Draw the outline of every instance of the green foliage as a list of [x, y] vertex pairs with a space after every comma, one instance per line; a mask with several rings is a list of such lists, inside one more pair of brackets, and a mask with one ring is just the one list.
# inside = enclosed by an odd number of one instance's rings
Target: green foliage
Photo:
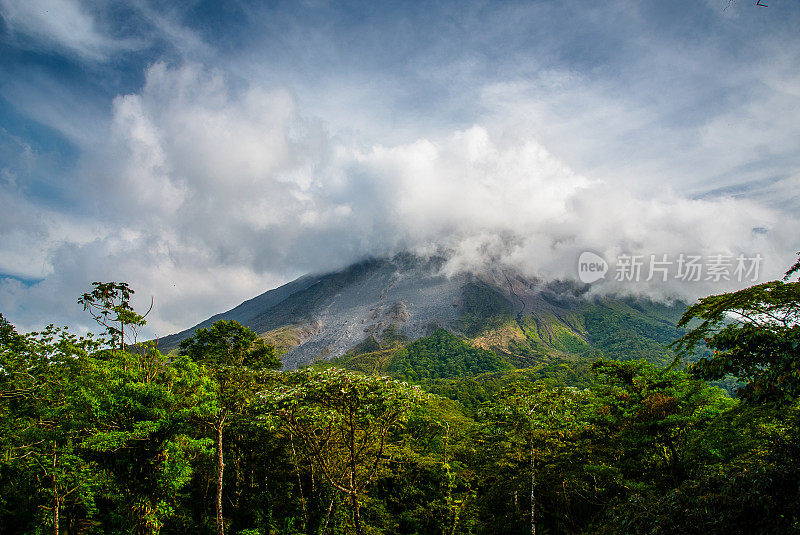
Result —
[[573, 360], [553, 359], [552, 361], [529, 368], [482, 374], [474, 377], [459, 377], [443, 379], [430, 379], [419, 381], [421, 385], [430, 392], [459, 402], [469, 414], [475, 414], [483, 404], [496, 398], [499, 392], [514, 385], [524, 385], [539, 382], [555, 387], [568, 387], [589, 388], [595, 381], [595, 375], [592, 370], [592, 362], [584, 359]]
[[[78, 300], [85, 310], [89, 312], [98, 324], [105, 328], [105, 333], [112, 339], [112, 346], [122, 349], [126, 342], [126, 336], [125, 327], [128, 326], [127, 343], [136, 344], [138, 334], [146, 323], [145, 318], [149, 311], [143, 315], [136, 313], [130, 305], [130, 300], [134, 292], [127, 283], [104, 282], [92, 282], [93, 290], [82, 295]], [[151, 300], [151, 310], [153, 305]]]
[[397, 330], [395, 326], [391, 325], [382, 332], [380, 341], [373, 336], [369, 336], [363, 341], [352, 348], [343, 356], [319, 363], [315, 366], [321, 369], [329, 367], [336, 367], [372, 375], [386, 375], [393, 360], [397, 355], [405, 355], [405, 347], [409, 342], [408, 338]]
[[185, 357], [165, 357], [153, 350], [146, 358], [127, 352], [115, 353], [108, 359], [90, 359], [83, 373], [86, 384], [80, 391], [79, 405], [96, 420], [95, 431], [83, 443], [85, 457], [94, 460], [112, 480], [115, 487], [126, 492], [109, 496], [123, 513], [117, 521], [124, 525], [132, 525], [142, 532], [157, 533], [168, 519], [176, 514], [175, 508], [182, 489], [190, 482], [193, 472], [191, 460], [206, 449], [207, 441], [194, 433], [193, 423], [217, 412], [217, 402], [213, 382], [204, 374], [199, 366]]
[[263, 371], [281, 367], [281, 363], [276, 354], [274, 346], [267, 344], [251, 330], [234, 321], [219, 320], [210, 327], [197, 330], [192, 337], [181, 342], [179, 348], [179, 355], [188, 357], [192, 360], [203, 364], [206, 372], [214, 378], [219, 401], [217, 409], [208, 415], [205, 422], [213, 431], [216, 464], [214, 472], [216, 489], [215, 510], [217, 534], [223, 535], [225, 527], [223, 504], [224, 468], [224, 443], [225, 429], [232, 424], [247, 428], [252, 406], [256, 400], [258, 390], [263, 387]]
[[658, 365], [666, 365], [673, 361], [675, 355], [666, 347], [685, 333], [677, 324], [684, 307], [678, 304], [671, 307], [630, 300], [614, 300], [604, 299], [589, 305], [583, 313], [587, 332], [592, 345], [601, 351], [606, 357], [621, 360], [638, 360], [643, 359]]
[[431, 336], [418, 339], [407, 346], [405, 350], [395, 355], [388, 369], [388, 373], [397, 378], [415, 381], [432, 378], [466, 377], [510, 368], [501, 358], [492, 352], [473, 347], [444, 329], [437, 329]]
[[571, 313], [560, 317], [552, 313], [539, 312], [535, 316], [530, 314], [522, 316], [518, 321], [526, 336], [529, 345], [534, 354], [538, 356], [540, 362], [552, 356], [568, 354], [581, 355], [591, 352], [592, 348], [585, 340], [587, 336], [585, 329], [583, 316]]
[[689, 448], [694, 457], [691, 471], [679, 485], [656, 492], [638, 492], [619, 502], [609, 514], [601, 532], [619, 534], [628, 533], [663, 534], [676, 532], [698, 534], [711, 533], [762, 534], [797, 533], [800, 529], [800, 472], [797, 461], [800, 457], [800, 438], [797, 431], [798, 413], [796, 407], [738, 404], [721, 414], [706, 428], [695, 434]]
[[684, 309], [682, 302], [669, 305], [638, 299], [598, 299], [581, 305], [550, 299], [547, 305], [516, 316], [510, 302], [502, 295], [487, 285], [475, 283], [464, 287], [461, 316], [456, 326], [460, 332], [481, 346], [492, 350], [517, 367], [532, 367], [552, 359], [577, 358], [598, 358], [602, 356], [623, 360], [646, 360], [661, 365], [669, 364], [675, 357], [668, 345], [685, 333], [677, 324]]
[[276, 355], [274, 346], [267, 344], [248, 328], [234, 321], [219, 320], [207, 328], [198, 329], [191, 338], [184, 340], [180, 343], [179, 354], [188, 356], [196, 362], [202, 362], [210, 366], [221, 368], [231, 366], [245, 367], [253, 369], [273, 369], [282, 367], [281, 362]]
[[517, 384], [500, 391], [495, 401], [487, 404], [481, 414], [484, 421], [483, 436], [489, 458], [493, 460], [492, 469], [500, 474], [507, 473], [510, 477], [502, 486], [510, 483], [514, 490], [515, 502], [513, 511], [494, 503], [492, 516], [499, 517], [497, 513], [505, 509], [504, 525], [513, 526], [516, 532], [525, 532], [525, 522], [529, 525], [530, 533], [534, 533], [542, 512], [538, 505], [542, 500], [542, 484], [536, 480], [544, 474], [543, 465], [553, 462], [568, 454], [580, 430], [586, 406], [587, 394], [576, 389], [566, 388], [549, 388], [539, 384]]
[[678, 483], [685, 475], [687, 460], [685, 452], [689, 438], [689, 430], [707, 425], [733, 404], [723, 391], [708, 386], [703, 382], [691, 379], [685, 372], [671, 369], [659, 369], [644, 361], [606, 361], [600, 360], [593, 365], [599, 376], [600, 384], [596, 391], [609, 408], [596, 423], [614, 430], [628, 458], [620, 461], [619, 466], [630, 471], [631, 476], [649, 470], [653, 479], [668, 477]]
[[[111, 339], [78, 337], [52, 326], [39, 333], [20, 334], [0, 315], [0, 527], [8, 533], [217, 533], [220, 526], [230, 533], [336, 534], [361, 533], [480, 535], [531, 532], [556, 534], [795, 533], [800, 531], [800, 412], [795, 390], [797, 283], [770, 283], [739, 292], [706, 298], [685, 313], [689, 334], [675, 329], [677, 311], [654, 304], [602, 301], [562, 315], [513, 318], [489, 294], [483, 311], [478, 290], [468, 308], [479, 318], [493, 317], [499, 321], [471, 324], [480, 335], [514, 328], [514, 339], [531, 353], [529, 369], [514, 369], [501, 357], [443, 330], [411, 343], [393, 328], [367, 341], [335, 363], [350, 366], [349, 372], [321, 364], [301, 371], [277, 372], [274, 348], [237, 323], [217, 323], [184, 343], [178, 355], [163, 356], [152, 347], [120, 344], [120, 317], [110, 308]], [[663, 346], [671, 336], [683, 336], [680, 347], [687, 351], [705, 344], [717, 352], [686, 370], [653, 364], [673, 359]], [[700, 379], [731, 372], [746, 381], [747, 400], [781, 403], [749, 403], [732, 399]], [[419, 382], [415, 387], [385, 376], [387, 372]], [[221, 507], [214, 506], [214, 488], [219, 489]], [[597, 358], [599, 349], [619, 359]]]
[[322, 474], [329, 485], [350, 498], [354, 524], [357, 532], [362, 533], [360, 514], [360, 496], [377, 475], [384, 454], [391, 445], [391, 435], [406, 419], [414, 404], [420, 400], [420, 391], [405, 384], [383, 377], [370, 377], [332, 368], [321, 371], [309, 369], [285, 375], [281, 385], [265, 393], [265, 400], [269, 413], [277, 417], [298, 440], [300, 446]]
[[691, 351], [701, 342], [714, 351], [711, 357], [700, 359], [690, 367], [693, 374], [706, 379], [721, 379], [730, 374], [746, 383], [738, 392], [745, 400], [790, 402], [800, 394], [800, 288], [800, 282], [773, 281], [731, 293], [709, 296], [688, 308], [681, 319], [680, 326], [699, 320], [699, 324], [676, 343], [676, 348], [684, 354]]
[[[93, 463], [87, 463], [80, 456], [81, 443], [91, 436], [91, 421], [86, 414], [76, 410], [79, 403], [84, 366], [88, 353], [101, 347], [95, 339], [75, 337], [66, 330], [49, 326], [43, 332], [20, 335], [0, 314], [0, 445], [2, 452], [0, 467], [3, 475], [38, 483], [31, 488], [31, 495], [25, 498], [29, 506], [44, 505], [51, 513], [41, 521], [54, 523], [64, 508], [93, 509], [96, 496], [104, 478], [94, 470]], [[8, 523], [21, 527], [26, 523], [18, 518]]]
[[[191, 420], [213, 410], [215, 399], [211, 385], [196, 366], [185, 358], [167, 359], [154, 350], [144, 356], [135, 353], [103, 350], [101, 343], [91, 338], [78, 338], [64, 330], [51, 327], [42, 332], [19, 335], [4, 320], [0, 320], [2, 336], [0, 343], [0, 395], [2, 423], [6, 438], [3, 442], [3, 471], [40, 482], [32, 505], [44, 505], [51, 513], [46, 519], [53, 530], [64, 512], [68, 524], [90, 515], [102, 519], [109, 525], [135, 526], [138, 532], [155, 534], [174, 512], [176, 495], [189, 481], [192, 469], [189, 461], [199, 445], [187, 434]], [[98, 509], [100, 503], [114, 504], [115, 514], [107, 515]]]

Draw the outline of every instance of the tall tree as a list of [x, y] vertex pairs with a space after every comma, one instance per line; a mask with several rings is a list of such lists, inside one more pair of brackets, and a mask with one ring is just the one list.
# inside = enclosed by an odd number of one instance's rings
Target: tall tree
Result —
[[[103, 328], [112, 341], [112, 346], [120, 350], [124, 348], [126, 343], [136, 345], [138, 334], [146, 323], [145, 318], [153, 308], [152, 298], [150, 308], [143, 316], [135, 312], [130, 303], [131, 298], [134, 292], [127, 283], [107, 282], [92, 282], [93, 288], [91, 292], [86, 292], [80, 296], [77, 303], [82, 305]], [[127, 343], [126, 339], [126, 326], [128, 326]]]
[[537, 457], [544, 451], [550, 451], [564, 444], [564, 438], [575, 430], [581, 412], [583, 395], [580, 391], [570, 388], [549, 388], [541, 384], [527, 385], [512, 385], [499, 393], [496, 400], [488, 404], [483, 412], [490, 425], [490, 433], [499, 437], [510, 446], [512, 455], [523, 458], [527, 457], [530, 472], [529, 497], [529, 527], [531, 535], [535, 535], [537, 526], [537, 477]]
[[42, 483], [42, 490], [49, 494], [51, 502], [49, 523], [53, 534], [58, 535], [61, 523], [61, 509], [68, 500], [92, 500], [93, 487], [97, 484], [97, 475], [79, 455], [81, 442], [88, 433], [84, 413], [77, 402], [81, 379], [81, 372], [89, 351], [95, 350], [100, 346], [94, 339], [74, 336], [64, 329], [48, 326], [44, 331], [20, 335], [0, 314], [0, 420], [3, 424], [0, 446], [2, 450], [2, 463], [12, 466]]
[[85, 379], [81, 392], [82, 404], [90, 408], [96, 431], [83, 442], [84, 456], [95, 461], [111, 475], [117, 491], [107, 497], [125, 511], [124, 523], [138, 534], [156, 534], [175, 513], [180, 491], [192, 480], [192, 459], [205, 450], [208, 440], [196, 437], [195, 422], [204, 421], [217, 412], [217, 401], [214, 382], [204, 372], [201, 366], [182, 356], [164, 356], [153, 349], [148, 355], [148, 366], [140, 366], [144, 358], [126, 351], [115, 351], [106, 357], [91, 359], [83, 371]]
[[127, 524], [140, 534], [158, 534], [166, 519], [174, 514], [174, 506], [178, 493], [190, 480], [192, 470], [190, 460], [204, 444], [190, 435], [193, 420], [205, 418], [216, 411], [217, 405], [213, 380], [206, 376], [199, 365], [184, 357], [165, 357], [151, 344], [137, 344], [137, 335], [146, 324], [145, 317], [131, 308], [130, 299], [134, 292], [126, 283], [94, 283], [93, 290], [82, 295], [78, 301], [105, 330], [111, 350], [96, 351], [85, 360], [80, 372], [80, 387], [76, 393], [76, 402], [86, 409], [92, 433], [84, 439], [81, 445], [84, 457], [100, 464], [113, 479], [120, 492], [110, 498], [127, 508]]
[[298, 438], [301, 446], [330, 485], [349, 498], [356, 533], [360, 535], [364, 533], [360, 515], [360, 498], [381, 467], [393, 430], [397, 432], [420, 395], [417, 389], [386, 377], [367, 376], [331, 368], [323, 371], [303, 370], [286, 375], [284, 384], [264, 395], [271, 411], [294, 437]]
[[248, 328], [234, 321], [219, 320], [209, 327], [197, 330], [194, 336], [180, 343], [179, 354], [187, 356], [196, 362], [203, 364], [215, 379], [219, 403], [218, 410], [209, 423], [214, 433], [216, 464], [216, 498], [215, 502], [217, 535], [224, 535], [223, 499], [223, 479], [225, 466], [223, 452], [224, 429], [230, 424], [232, 419], [243, 415], [255, 398], [260, 373], [266, 370], [280, 368], [282, 364], [276, 355], [274, 346], [267, 344]]

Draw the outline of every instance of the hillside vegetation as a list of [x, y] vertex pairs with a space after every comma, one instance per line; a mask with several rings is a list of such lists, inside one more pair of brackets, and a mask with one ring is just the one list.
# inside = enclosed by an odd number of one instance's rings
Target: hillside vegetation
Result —
[[[145, 319], [130, 308], [127, 284], [99, 283], [80, 299], [100, 322], [101, 335], [78, 337], [59, 327], [23, 335], [0, 315], [0, 523], [4, 533], [269, 534], [661, 534], [800, 533], [800, 360], [798, 356], [800, 283], [776, 281], [731, 294], [707, 297], [685, 311], [634, 301], [599, 301], [548, 315], [513, 313], [489, 296], [484, 308], [479, 294], [461, 323], [412, 341], [392, 324], [337, 359], [282, 373], [276, 347], [235, 321], [216, 321], [182, 341], [177, 352], [164, 357], [153, 345], [135, 343]], [[732, 376], [739, 382], [737, 399], [707, 382]], [[299, 333], [287, 330], [270, 340], [292, 344]], [[672, 364], [676, 355], [695, 362], [687, 367]]]

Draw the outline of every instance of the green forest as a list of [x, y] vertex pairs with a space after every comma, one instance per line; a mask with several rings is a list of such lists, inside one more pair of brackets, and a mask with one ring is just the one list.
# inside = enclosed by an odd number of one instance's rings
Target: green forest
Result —
[[[0, 315], [0, 529], [3, 533], [260, 534], [545, 534], [800, 533], [800, 282], [792, 282], [800, 262], [782, 279], [727, 294], [707, 296], [686, 309], [675, 329], [654, 334], [665, 346], [646, 345], [632, 332], [629, 341], [596, 336], [597, 350], [579, 359], [552, 359], [522, 368], [441, 328], [413, 342], [390, 330], [380, 342], [370, 338], [343, 357], [293, 371], [281, 371], [280, 352], [249, 329], [232, 321], [219, 321], [182, 342], [178, 350], [163, 355], [154, 343], [136, 342], [146, 317], [130, 308], [132, 290], [125, 283], [97, 283], [77, 301], [97, 320], [99, 333], [80, 337], [54, 325], [40, 332], [22, 333]], [[586, 320], [596, 334], [621, 317], [599, 303]]]

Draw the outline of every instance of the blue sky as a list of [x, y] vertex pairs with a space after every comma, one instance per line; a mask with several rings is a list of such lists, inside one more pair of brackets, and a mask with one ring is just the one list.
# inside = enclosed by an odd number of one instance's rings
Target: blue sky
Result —
[[[582, 249], [604, 254], [763, 253], [765, 278], [781, 274], [800, 245], [795, 233], [800, 181], [800, 3], [771, 0], [767, 9], [739, 0], [656, 1], [400, 2], [107, 2], [71, 0], [0, 0], [0, 311], [24, 330], [55, 322], [86, 329], [89, 324], [74, 300], [95, 280], [128, 280], [143, 302], [156, 297], [149, 333], [162, 335], [186, 327], [307, 271], [329, 270], [366, 256], [446, 248], [454, 252], [453, 269], [481, 266], [492, 259], [545, 278], [575, 277], [575, 259]], [[658, 297], [723, 289], [642, 285], [634, 290]]]

